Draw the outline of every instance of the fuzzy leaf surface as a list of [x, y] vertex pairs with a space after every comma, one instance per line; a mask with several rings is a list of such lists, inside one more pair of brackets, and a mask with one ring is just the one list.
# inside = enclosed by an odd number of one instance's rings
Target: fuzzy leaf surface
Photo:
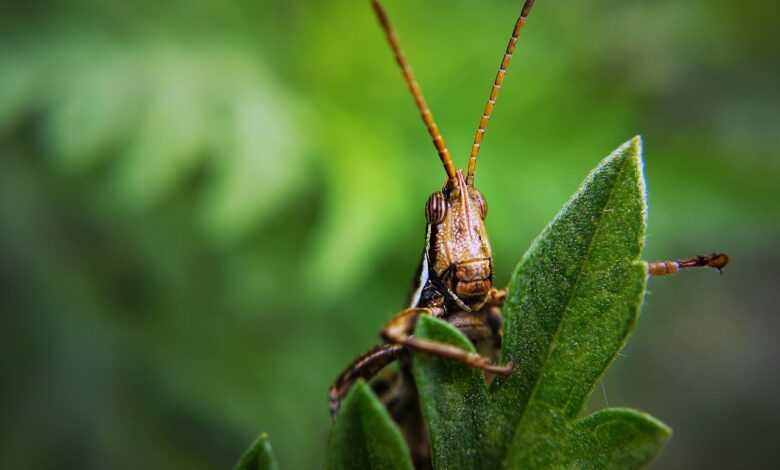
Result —
[[[644, 242], [647, 212], [641, 154], [641, 140], [637, 137], [626, 143], [603, 161], [587, 178], [580, 189], [526, 253], [513, 274], [504, 311], [506, 321], [504, 357], [520, 365], [520, 371], [496, 386], [493, 410], [500, 438], [493, 450], [511, 442], [503, 461], [508, 468], [575, 466], [600, 459], [604, 465], [631, 468], [644, 465], [660, 448], [669, 430], [640, 414], [617, 416], [606, 429], [630, 428], [633, 437], [627, 442], [597, 438], [604, 427], [589, 427], [578, 418], [595, 385], [621, 349], [636, 324], [646, 285], [646, 265], [639, 260]], [[611, 454], [620, 454], [621, 464], [604, 462]], [[606, 452], [593, 443], [609, 443], [617, 447]], [[643, 452], [631, 452], [631, 448], [642, 448]]]
[[334, 426], [332, 430], [327, 467], [330, 470], [372, 470], [413, 469], [408, 449], [398, 428], [383, 405], [377, 398], [366, 383], [361, 380], [356, 383], [343, 401]]
[[[414, 377], [420, 396], [422, 412], [428, 428], [434, 468], [461, 469], [479, 468], [481, 456], [480, 447], [480, 436], [486, 413], [487, 391], [481, 373], [463, 364], [428, 354], [414, 354]], [[415, 331], [416, 336], [454, 345], [474, 353], [474, 347], [466, 337], [455, 328], [446, 322], [429, 316], [422, 316], [418, 319]]]

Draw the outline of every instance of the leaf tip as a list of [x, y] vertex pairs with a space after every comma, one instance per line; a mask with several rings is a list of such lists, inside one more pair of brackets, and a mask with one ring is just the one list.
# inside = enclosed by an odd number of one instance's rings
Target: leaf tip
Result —
[[332, 470], [348, 470], [362, 468], [395, 468], [413, 470], [410, 453], [401, 431], [390, 415], [388, 411], [364, 380], [360, 379], [354, 384], [344, 400], [331, 431], [327, 469]]
[[646, 413], [628, 408], [608, 408], [597, 412], [587, 417], [578, 420], [576, 426], [580, 432], [579, 436], [587, 442], [591, 449], [610, 449], [610, 452], [591, 454], [596, 459], [591, 462], [599, 464], [598, 468], [640, 468], [654, 459], [662, 450], [672, 433], [671, 429], [659, 420]]
[[622, 154], [627, 154], [627, 158], [632, 159], [640, 170], [643, 166], [643, 150], [644, 142], [641, 135], [636, 135], [626, 142], [619, 148], [617, 153]]
[[342, 406], [347, 403], [356, 402], [360, 403], [366, 400], [370, 401], [372, 392], [366, 381], [362, 378], [358, 378], [354, 383], [344, 399]]
[[[641, 211], [643, 227], [646, 227], [648, 222], [648, 197], [643, 154], [644, 141], [641, 135], [636, 135], [620, 146], [615, 154], [624, 155], [631, 161], [636, 173], [636, 183], [638, 187], [641, 198]], [[644, 230], [642, 230], [642, 244], [644, 243]]]
[[233, 470], [278, 470], [278, 464], [275, 458], [268, 433], [262, 432], [256, 439], [249, 448], [245, 452], [235, 466]]
[[444, 320], [433, 317], [429, 315], [422, 315], [418, 318], [414, 333], [419, 337], [441, 342], [445, 342], [457, 346], [470, 352], [475, 352], [473, 344], [456, 328]]
[[664, 441], [668, 440], [673, 434], [673, 429], [658, 419], [647, 413], [640, 412], [642, 416], [646, 419], [648, 423], [651, 423], [651, 427], [654, 431], [657, 437]]

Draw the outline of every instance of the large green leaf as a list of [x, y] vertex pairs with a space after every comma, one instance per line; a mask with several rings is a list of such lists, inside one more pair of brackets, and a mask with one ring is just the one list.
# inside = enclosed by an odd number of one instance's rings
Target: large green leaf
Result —
[[[505, 358], [520, 365], [521, 370], [497, 386], [494, 410], [503, 424], [507, 424], [493, 449], [500, 449], [512, 442], [506, 460], [509, 467], [568, 465], [597, 457], [578, 454], [564, 447], [576, 446], [578, 439], [571, 436], [579, 415], [594, 386], [625, 343], [637, 320], [646, 282], [646, 267], [639, 259], [644, 241], [646, 222], [645, 191], [641, 155], [641, 140], [636, 138], [621, 147], [601, 163], [587, 179], [580, 190], [546, 229], [521, 261], [512, 277], [505, 312], [506, 319]], [[644, 433], [646, 441], [658, 450], [663, 440], [658, 435], [668, 433], [648, 420], [642, 428], [657, 431]], [[622, 466], [637, 466], [648, 461], [647, 451]], [[565, 460], [556, 461], [551, 455]]]
[[[630, 410], [608, 409], [586, 418], [578, 418], [593, 388], [626, 341], [636, 323], [646, 284], [646, 265], [638, 260], [643, 246], [646, 222], [646, 209], [640, 138], [636, 137], [604, 160], [587, 178], [581, 188], [533, 244], [513, 273], [504, 312], [506, 324], [502, 361], [514, 361], [517, 370], [507, 379], [497, 379], [488, 390], [479, 376], [461, 366], [420, 354], [416, 355], [415, 373], [432, 443], [434, 462], [438, 468], [635, 468], [652, 460], [671, 432], [664, 425], [646, 415]], [[463, 337], [441, 322], [422, 318], [416, 334], [469, 348]]]
[[408, 449], [399, 430], [382, 404], [364, 381], [358, 381], [344, 400], [332, 431], [327, 468], [331, 470], [352, 469], [380, 470], [385, 469], [413, 469]]

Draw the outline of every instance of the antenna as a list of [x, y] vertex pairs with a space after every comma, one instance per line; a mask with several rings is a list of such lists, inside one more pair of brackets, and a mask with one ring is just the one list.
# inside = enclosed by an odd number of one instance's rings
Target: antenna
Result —
[[390, 22], [385, 10], [378, 0], [372, 0], [372, 4], [377, 16], [395, 56], [397, 62], [400, 67], [404, 77], [420, 112], [425, 125], [432, 139], [450, 181], [456, 180], [456, 169], [452, 161], [450, 154], [430, 111], [419, 86], [413, 75], [410, 67], [400, 47], [397, 36]]
[[483, 137], [485, 133], [498, 96], [499, 91], [503, 83], [510, 62], [518, 41], [520, 33], [533, 6], [535, 0], [526, 0], [521, 11], [521, 13], [515, 25], [493, 85], [491, 89], [490, 95], [479, 124], [472, 147], [468, 164], [467, 179], [468, 185], [473, 185], [477, 158]]

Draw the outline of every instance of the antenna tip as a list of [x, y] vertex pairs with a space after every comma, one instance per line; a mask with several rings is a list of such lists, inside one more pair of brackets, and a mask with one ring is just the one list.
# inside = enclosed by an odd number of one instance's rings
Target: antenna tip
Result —
[[384, 8], [378, 0], [372, 0], [372, 6], [381, 24], [385, 29], [389, 28], [389, 20], [387, 16], [386, 12]]

